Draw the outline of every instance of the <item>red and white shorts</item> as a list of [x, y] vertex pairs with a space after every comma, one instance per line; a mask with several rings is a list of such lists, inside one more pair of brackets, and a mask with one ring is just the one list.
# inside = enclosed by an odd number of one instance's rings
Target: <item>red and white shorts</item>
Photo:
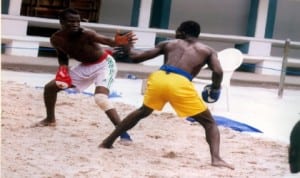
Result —
[[107, 55], [106, 59], [98, 63], [88, 64], [80, 64], [71, 68], [70, 73], [70, 75], [72, 79], [72, 83], [75, 87], [75, 89], [79, 91], [83, 91], [88, 88], [91, 84], [95, 83], [95, 86], [102, 86], [108, 88], [106, 89], [110, 89], [116, 76], [117, 72], [117, 68], [116, 63], [113, 57], [109, 55]]

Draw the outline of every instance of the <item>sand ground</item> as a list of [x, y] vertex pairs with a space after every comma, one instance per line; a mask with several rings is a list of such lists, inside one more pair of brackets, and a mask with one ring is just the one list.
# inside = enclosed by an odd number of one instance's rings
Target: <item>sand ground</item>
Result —
[[[2, 89], [1, 93], [2, 105], [1, 136], [2, 140], [1, 149], [1, 177], [13, 178], [26, 177], [34, 178], [89, 177], [113, 178], [134, 177], [147, 177], [151, 178], [170, 177], [216, 177], [254, 177], [263, 178], [283, 177], [288, 171], [287, 153], [288, 145], [286, 141], [263, 135], [256, 135], [234, 131], [228, 128], [219, 127], [221, 134], [221, 156], [227, 161], [235, 166], [235, 170], [211, 167], [208, 146], [205, 140], [203, 128], [178, 117], [166, 107], [165, 112], [156, 112], [146, 119], [142, 120], [135, 128], [129, 131], [134, 141], [132, 145], [128, 146], [121, 145], [118, 141], [114, 145], [115, 149], [102, 149], [98, 148], [99, 143], [110, 133], [113, 127], [106, 115], [98, 109], [92, 97], [82, 94], [68, 94], [64, 92], [59, 93], [56, 111], [57, 127], [32, 128], [29, 126], [45, 117], [42, 95], [43, 91], [40, 87], [35, 87], [29, 83], [19, 82], [8, 77], [2, 80]], [[279, 118], [290, 114], [293, 118], [284, 129], [289, 129], [299, 115], [299, 108], [289, 103], [297, 100], [299, 91], [288, 91], [284, 100], [278, 100], [274, 95], [257, 95], [255, 99], [242, 102], [243, 92], [238, 92], [241, 88], [234, 88], [233, 107], [230, 113], [226, 112], [221, 104], [214, 107], [214, 113], [235, 117], [239, 120], [250, 121], [253, 117], [251, 124], [274, 136], [271, 131], [280, 127]], [[122, 119], [139, 105], [140, 97], [136, 101], [132, 101], [121, 102], [117, 99], [113, 100]], [[272, 116], [266, 121], [257, 122], [267, 115]], [[235, 107], [237, 102], [245, 106], [243, 109]], [[274, 114], [274, 128], [270, 122]], [[260, 112], [253, 110], [258, 107], [262, 108]], [[282, 131], [278, 131], [287, 134], [290, 130]], [[257, 89], [247, 89], [246, 93]], [[275, 92], [272, 90], [267, 90], [266, 93]]]

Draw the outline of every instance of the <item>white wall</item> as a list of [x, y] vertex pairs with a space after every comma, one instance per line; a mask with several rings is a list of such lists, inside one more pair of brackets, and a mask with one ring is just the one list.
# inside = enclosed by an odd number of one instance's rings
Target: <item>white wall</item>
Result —
[[99, 22], [105, 24], [119, 25], [126, 26], [130, 26], [131, 20], [131, 15], [133, 4], [133, 0], [102, 0], [102, 4], [101, 5]]
[[[183, 21], [188, 20], [194, 20], [200, 23], [202, 28], [202, 32], [207, 33], [211, 33], [233, 35], [246, 35], [249, 11], [251, 0], [227, 0], [223, 1], [217, 0], [172, 0], [169, 28], [175, 30], [178, 25]], [[300, 0], [278, 0], [277, 13], [275, 21], [274, 38], [277, 39], [285, 39], [288, 37], [293, 39], [296, 41], [300, 41], [300, 35], [299, 31], [300, 23]], [[100, 12], [100, 16], [99, 23], [130, 26], [132, 8], [133, 4], [133, 0], [102, 0], [102, 4]]]
[[[284, 40], [288, 38], [292, 40], [293, 41], [300, 41], [300, 0], [278, 0], [277, 11], [275, 23], [274, 30], [273, 38], [276, 39]], [[294, 58], [300, 58], [300, 51], [299, 49], [297, 50], [291, 50], [289, 51], [289, 55]], [[283, 54], [283, 53], [282, 49], [273, 48], [271, 54], [274, 55], [279, 56]]]
[[276, 16], [274, 32], [274, 38], [284, 40], [288, 38], [292, 39], [296, 41], [300, 41], [300, 0], [278, 0], [277, 12]]
[[188, 20], [192, 20], [196, 21], [200, 24], [202, 28], [202, 32], [207, 33], [212, 33], [234, 35], [246, 35], [247, 26], [250, 3], [250, 0], [228, 0], [224, 1], [216, 0], [173, 0], [171, 10], [170, 23], [169, 27], [172, 29], [176, 29], [177, 26], [183, 21]]

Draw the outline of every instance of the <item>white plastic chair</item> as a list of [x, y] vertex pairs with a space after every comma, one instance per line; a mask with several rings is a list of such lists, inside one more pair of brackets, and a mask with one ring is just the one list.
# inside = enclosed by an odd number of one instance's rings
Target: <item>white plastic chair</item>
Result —
[[[227, 111], [230, 111], [230, 82], [234, 71], [242, 64], [243, 60], [243, 54], [238, 50], [234, 48], [228, 48], [223, 50], [218, 53], [218, 58], [220, 62], [221, 66], [223, 70], [223, 79], [221, 84], [222, 86], [222, 88], [223, 92], [225, 88]], [[209, 82], [204, 80], [200, 80], [195, 78], [193, 81], [194, 81], [202, 83], [211, 83], [211, 79]], [[213, 104], [210, 104], [211, 108], [212, 110], [213, 108]]]

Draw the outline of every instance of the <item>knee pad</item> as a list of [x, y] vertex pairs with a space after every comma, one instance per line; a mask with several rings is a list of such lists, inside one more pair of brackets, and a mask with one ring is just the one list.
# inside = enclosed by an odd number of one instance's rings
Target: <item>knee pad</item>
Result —
[[107, 95], [103, 94], [99, 93], [101, 94], [95, 94], [94, 98], [96, 103], [102, 110], [106, 111], [114, 108], [114, 107], [110, 101], [109, 100]]

